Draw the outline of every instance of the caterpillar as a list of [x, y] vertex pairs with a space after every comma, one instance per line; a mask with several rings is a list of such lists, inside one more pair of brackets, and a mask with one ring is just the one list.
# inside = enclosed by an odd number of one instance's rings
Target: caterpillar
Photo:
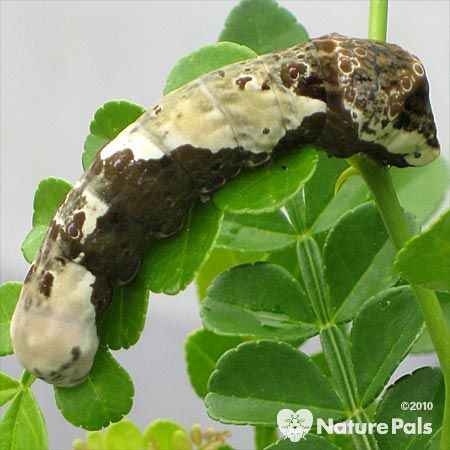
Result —
[[440, 154], [429, 98], [429, 89], [423, 65], [417, 58], [395, 45], [331, 34], [308, 41], [292, 48], [223, 67], [194, 80], [166, 96], [100, 150], [92, 164], [74, 186], [54, 216], [39, 252], [28, 272], [11, 322], [11, 337], [15, 353], [21, 365], [34, 375], [54, 385], [68, 387], [81, 383], [88, 376], [98, 345], [96, 321], [111, 301], [112, 285], [127, 285], [132, 283], [138, 271], [150, 236], [164, 238], [175, 235], [182, 227], [183, 219], [196, 197], [210, 195], [246, 166], [256, 167], [268, 162], [274, 155], [297, 148], [302, 144], [313, 144], [333, 156], [343, 158], [362, 152], [385, 164], [401, 167], [426, 165]]

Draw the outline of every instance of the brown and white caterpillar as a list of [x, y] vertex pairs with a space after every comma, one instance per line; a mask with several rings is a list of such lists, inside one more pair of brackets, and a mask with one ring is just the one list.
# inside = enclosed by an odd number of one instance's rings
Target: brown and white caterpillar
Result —
[[207, 74], [170, 93], [101, 149], [91, 166], [75, 185], [54, 217], [41, 248], [26, 277], [11, 325], [11, 334], [14, 350], [20, 362], [28, 371], [50, 383], [60, 386], [72, 386], [84, 381], [91, 367], [98, 345], [96, 319], [111, 301], [112, 284], [125, 285], [132, 282], [137, 273], [150, 236], [161, 238], [176, 234], [196, 196], [212, 194], [246, 165], [257, 166], [269, 161], [277, 153], [299, 148], [302, 144], [312, 144], [337, 157], [347, 157], [361, 151], [386, 164], [402, 167], [424, 165], [439, 156], [439, 146], [428, 94], [429, 90], [424, 68], [418, 59], [395, 45], [332, 34], [315, 39], [289, 49], [227, 66]]

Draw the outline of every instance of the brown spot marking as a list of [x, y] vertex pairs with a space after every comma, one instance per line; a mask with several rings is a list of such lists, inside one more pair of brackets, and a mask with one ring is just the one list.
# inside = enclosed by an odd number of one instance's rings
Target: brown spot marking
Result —
[[419, 62], [418, 64], [417, 62], [413, 64], [413, 69], [416, 75], [417, 74], [418, 76], [422, 76], [424, 75], [424, 71], [423, 67]]
[[223, 70], [219, 70], [218, 73], [220, 77], [224, 78], [225, 76], [225, 72]]
[[340, 70], [345, 73], [351, 73], [353, 69], [350, 60], [347, 58], [342, 58], [339, 63]]
[[279, 54], [275, 54], [273, 55], [275, 60], [277, 61], [281, 59], [281, 56]]
[[267, 79], [262, 83], [261, 88], [263, 90], [270, 90], [270, 84], [268, 79]]
[[321, 50], [327, 53], [331, 53], [335, 50], [337, 45], [336, 41], [328, 39], [326, 40], [318, 40], [315, 44], [319, 50]]
[[407, 76], [403, 76], [401, 79], [401, 84], [404, 90], [408, 91], [410, 90], [412, 86], [411, 79]]
[[298, 59], [303, 60], [305, 58], [305, 54], [301, 53], [300, 52], [297, 56]]
[[75, 239], [81, 238], [82, 234], [82, 227], [85, 221], [85, 213], [82, 211], [78, 211], [80, 212], [75, 213], [72, 220], [68, 225], [67, 228], [67, 232], [69, 236]]
[[31, 279], [31, 278], [35, 272], [36, 268], [34, 264], [32, 264], [29, 269], [27, 273], [25, 278], [24, 283], [28, 283]]
[[268, 128], [264, 128], [262, 132], [262, 133], [266, 135], [270, 133], [270, 129]]
[[157, 115], [161, 112], [162, 109], [160, 105], [156, 105], [153, 109], [153, 110], [156, 116]]
[[247, 83], [252, 80], [252, 77], [250, 76], [244, 76], [246, 77], [241, 77], [235, 80], [235, 82], [239, 87], [240, 90], [244, 90], [245, 88], [246, 83]]
[[54, 279], [54, 276], [49, 272], [45, 272], [39, 286], [39, 289], [42, 294], [47, 297], [50, 297], [52, 287]]
[[281, 68], [280, 76], [282, 81], [284, 85], [289, 88], [293, 85], [295, 80], [301, 75], [305, 74], [307, 70], [307, 65], [303, 63], [292, 63], [288, 64], [283, 64]]
[[367, 56], [367, 52], [364, 48], [360, 47], [356, 47], [354, 50], [355, 54], [358, 56], [363, 57]]
[[72, 358], [72, 362], [78, 360], [81, 355], [81, 351], [79, 347], [80, 346], [74, 346], [71, 351]]

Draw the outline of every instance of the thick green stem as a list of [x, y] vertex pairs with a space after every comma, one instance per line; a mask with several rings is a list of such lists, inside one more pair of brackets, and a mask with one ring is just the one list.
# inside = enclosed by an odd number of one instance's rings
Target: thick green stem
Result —
[[[404, 212], [398, 200], [388, 169], [367, 156], [357, 155], [350, 159], [351, 163], [360, 173], [371, 191], [389, 234], [396, 248], [400, 249], [412, 235], [411, 231], [406, 220]], [[433, 291], [417, 286], [411, 286], [421, 309], [425, 323], [429, 332], [439, 360], [445, 383], [445, 397], [443, 423], [441, 434], [441, 450], [450, 450], [450, 331], [446, 323], [440, 303]], [[370, 5], [369, 32], [369, 38], [382, 41], [386, 40], [388, 0], [371, 0]]]
[[277, 441], [278, 439], [277, 429], [274, 427], [267, 427], [259, 426], [254, 428], [255, 446], [256, 450], [262, 450], [271, 444]]
[[[324, 266], [319, 248], [315, 240], [310, 236], [306, 236], [297, 243], [297, 253], [303, 281], [314, 311], [321, 325], [320, 338], [324, 354], [331, 372], [336, 389], [346, 411], [347, 417], [360, 424], [369, 423], [369, 419], [359, 406], [360, 402], [351, 354], [348, 340], [340, 327], [332, 322], [332, 317], [329, 291], [324, 274]], [[356, 450], [375, 450], [379, 448], [373, 435], [353, 433], [352, 438]]]
[[368, 35], [369, 39], [372, 39], [382, 41], [386, 41], [387, 24], [388, 4], [388, 0], [370, 0], [369, 31]]
[[[350, 158], [350, 162], [359, 172], [368, 186], [376, 203], [388, 232], [397, 250], [399, 250], [412, 235], [411, 231], [406, 220], [404, 212], [398, 200], [392, 180], [388, 169], [368, 156], [362, 155], [357, 155]], [[423, 317], [429, 332], [439, 360], [445, 383], [445, 398], [443, 424], [441, 435], [441, 450], [450, 450], [450, 331], [446, 323], [441, 305], [435, 293], [428, 289], [418, 286], [411, 286], [422, 311]]]

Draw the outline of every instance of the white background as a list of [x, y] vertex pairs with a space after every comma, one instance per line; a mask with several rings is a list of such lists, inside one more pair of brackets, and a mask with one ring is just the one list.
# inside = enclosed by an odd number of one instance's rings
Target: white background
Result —
[[[215, 42], [228, 13], [237, 1], [150, 1], [146, 2], [26, 1], [2, 1], [1, 6], [1, 281], [21, 280], [28, 268], [20, 253], [20, 244], [30, 229], [33, 194], [39, 181], [48, 176], [58, 176], [73, 182], [81, 175], [81, 152], [91, 118], [96, 109], [106, 101], [116, 98], [128, 99], [149, 107], [161, 96], [167, 74], [179, 59], [201, 46]], [[130, 351], [114, 353], [134, 379], [136, 391], [131, 417], [142, 427], [158, 417], [169, 417], [187, 426], [197, 422], [207, 425], [212, 424], [205, 414], [202, 403], [191, 390], [185, 371], [183, 344], [187, 334], [200, 325], [194, 289], [190, 288], [174, 298], [158, 295], [151, 295], [147, 324], [141, 340]], [[443, 152], [449, 154], [449, 1], [391, 1], [388, 39], [419, 56], [426, 67], [431, 86], [431, 96]], [[316, 1], [280, 2], [297, 16], [312, 37], [335, 31], [348, 35], [364, 37], [367, 32], [368, 2], [364, 0], [344, 1]], [[33, 387], [46, 418], [51, 449], [69, 448], [73, 438], [84, 436], [84, 432], [68, 424], [57, 411], [50, 386], [37, 381]], [[252, 435], [248, 428], [214, 425], [221, 429], [227, 428], [233, 431], [232, 445], [241, 450], [252, 448]], [[420, 365], [437, 363], [433, 355], [425, 358], [409, 358], [395, 374], [405, 373]], [[19, 377], [20, 370], [12, 356], [1, 360], [2, 370]]]

